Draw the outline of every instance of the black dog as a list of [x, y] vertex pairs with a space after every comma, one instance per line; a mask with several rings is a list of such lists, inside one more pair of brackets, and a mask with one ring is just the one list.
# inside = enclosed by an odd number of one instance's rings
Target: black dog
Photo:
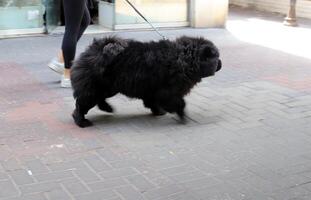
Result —
[[221, 69], [221, 63], [218, 50], [212, 42], [202, 38], [193, 38], [184, 36], [173, 41], [163, 40], [156, 42], [142, 42], [111, 37], [100, 39], [95, 39], [85, 52], [74, 63], [71, 75], [72, 85], [76, 102], [76, 108], [72, 115], [76, 124], [81, 127], [86, 127], [93, 124], [84, 117], [90, 109], [97, 105], [99, 109], [109, 112], [113, 112], [112, 108], [106, 101], [106, 99], [120, 93], [132, 98], [138, 98], [143, 100], [145, 107], [150, 108], [154, 115], [164, 115], [166, 112], [175, 113], [180, 117], [181, 121], [185, 120], [184, 115], [185, 102], [183, 98], [191, 89], [195, 85], [204, 77], [213, 76], [215, 72]]

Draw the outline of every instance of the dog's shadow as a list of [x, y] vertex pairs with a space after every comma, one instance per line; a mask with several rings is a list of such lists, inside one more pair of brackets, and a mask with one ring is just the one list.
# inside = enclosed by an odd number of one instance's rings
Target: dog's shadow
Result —
[[217, 115], [208, 115], [205, 113], [198, 113], [186, 112], [186, 120], [184, 124], [176, 114], [172, 114], [168, 113], [164, 115], [160, 116], [155, 116], [147, 111], [139, 110], [133, 111], [134, 113], [129, 112], [125, 112], [122, 110], [113, 114], [103, 113], [97, 110], [91, 111], [87, 117], [96, 127], [103, 128], [106, 130], [110, 129], [113, 130], [117, 129], [121, 130], [132, 131], [147, 131], [169, 129], [183, 129], [188, 128], [199, 125], [204, 125], [217, 123], [222, 121], [221, 116]]
[[131, 114], [127, 114], [121, 113], [123, 114], [111, 114], [91, 115], [87, 118], [91, 121], [98, 127], [103, 127], [107, 128], [120, 127], [126, 128], [128, 130], [138, 130], [142, 129], [142, 130], [158, 128], [168, 128], [174, 126], [180, 126], [181, 124], [179, 121], [178, 117], [175, 116], [171, 114], [167, 114], [162, 116], [152, 116], [154, 115], [147, 113]]

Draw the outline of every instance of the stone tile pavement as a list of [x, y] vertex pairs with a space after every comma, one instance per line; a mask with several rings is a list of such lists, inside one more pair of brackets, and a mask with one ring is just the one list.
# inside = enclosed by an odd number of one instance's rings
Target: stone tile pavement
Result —
[[[180, 126], [172, 115], [157, 118], [151, 117], [140, 101], [118, 96], [109, 100], [116, 109], [116, 114], [112, 115], [93, 109], [87, 116], [95, 122], [95, 127], [80, 129], [74, 126], [70, 116], [73, 106], [72, 91], [59, 88], [59, 76], [48, 70], [46, 64], [57, 51], [61, 40], [61, 35], [35, 37], [0, 40], [0, 200], [207, 200], [311, 200], [311, 54], [299, 54], [301, 50], [287, 52], [274, 46], [268, 46], [259, 40], [252, 42], [250, 37], [244, 40], [236, 35], [236, 20], [242, 20], [247, 26], [251, 17], [268, 22], [282, 20], [281, 16], [257, 12], [250, 12], [237, 8], [233, 8], [228, 23], [228, 29], [193, 29], [165, 30], [164, 32], [170, 39], [182, 35], [203, 36], [214, 41], [220, 50], [224, 65], [223, 70], [214, 77], [205, 80], [197, 86], [187, 98], [189, 124]], [[117, 36], [143, 40], [158, 39], [155, 33], [147, 31], [139, 32], [116, 32]], [[289, 28], [283, 29], [281, 25], [275, 25], [283, 32], [303, 37], [298, 30], [311, 31], [311, 26], [307, 23], [298, 28]], [[103, 35], [85, 35], [79, 45], [79, 53], [90, 43], [93, 37], [99, 37]], [[302, 48], [306, 47], [309, 38], [305, 38], [305, 43], [298, 43]], [[264, 26], [260, 28], [265, 34], [270, 29]], [[271, 40], [281, 40], [272, 34]]]

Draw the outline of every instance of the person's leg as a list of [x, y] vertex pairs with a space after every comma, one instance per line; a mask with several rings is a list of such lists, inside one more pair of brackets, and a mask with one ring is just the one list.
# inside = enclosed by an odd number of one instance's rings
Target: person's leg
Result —
[[[91, 21], [91, 19], [89, 11], [87, 7], [87, 5], [85, 5], [84, 13], [83, 16], [80, 26], [80, 28], [77, 40], [78, 42], [79, 40], [90, 23]], [[64, 58], [63, 53], [61, 50], [58, 55], [58, 58], [59, 62], [64, 63]]]
[[91, 19], [88, 7], [87, 8], [87, 4], [85, 4], [84, 12], [82, 20], [80, 26], [80, 28], [77, 41], [79, 41], [79, 40], [83, 34], [84, 32], [91, 22]]
[[64, 73], [65, 77], [69, 78], [70, 74], [70, 69], [75, 56], [76, 50], [77, 41], [79, 37], [81, 37], [80, 27], [82, 22], [82, 20], [84, 17], [85, 7], [86, 1], [84, 0], [64, 0], [64, 4], [65, 26], [65, 32], [62, 45], [62, 51], [64, 59], [65, 68], [65, 72]]

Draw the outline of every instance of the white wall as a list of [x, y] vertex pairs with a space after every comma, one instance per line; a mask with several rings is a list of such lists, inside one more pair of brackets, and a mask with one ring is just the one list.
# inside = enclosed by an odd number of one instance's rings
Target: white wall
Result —
[[[275, 12], [286, 14], [288, 12], [290, 0], [230, 0], [230, 4], [232, 4], [247, 7], [249, 6], [254, 7], [257, 9], [266, 11]], [[311, 0], [297, 0], [296, 12], [298, 17], [300, 17], [311, 18]]]
[[191, 25], [192, 27], [201, 28], [208, 28], [225, 27], [226, 22], [228, 13], [229, 1], [230, 0], [192, 0], [191, 2], [190, 17]]

